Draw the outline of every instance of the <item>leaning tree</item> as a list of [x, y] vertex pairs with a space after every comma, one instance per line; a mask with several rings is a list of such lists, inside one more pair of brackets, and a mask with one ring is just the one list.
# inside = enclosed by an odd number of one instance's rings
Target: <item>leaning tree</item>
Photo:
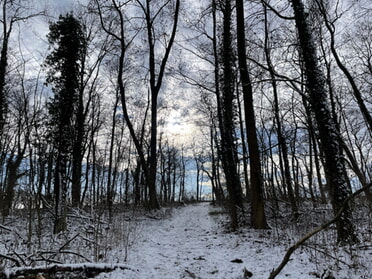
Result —
[[329, 108], [326, 87], [326, 81], [318, 61], [315, 41], [312, 37], [303, 2], [300, 0], [291, 0], [294, 12], [296, 25], [298, 33], [299, 44], [305, 69], [308, 94], [308, 99], [318, 127], [320, 144], [324, 155], [324, 169], [326, 175], [334, 212], [337, 214], [342, 207], [343, 209], [341, 216], [336, 222], [338, 242], [356, 242], [357, 240], [351, 218], [351, 209], [348, 205], [344, 205], [344, 202], [350, 194], [350, 190], [347, 183], [347, 179], [345, 171], [345, 160], [343, 157], [342, 140], [333, 117]]

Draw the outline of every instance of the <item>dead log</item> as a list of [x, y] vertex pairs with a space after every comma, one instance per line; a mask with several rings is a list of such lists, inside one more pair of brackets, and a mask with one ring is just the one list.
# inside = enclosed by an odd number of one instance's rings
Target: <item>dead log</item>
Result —
[[85, 278], [92, 278], [103, 272], [110, 272], [119, 269], [124, 270], [139, 271], [127, 265], [121, 264], [105, 264], [97, 263], [99, 264], [89, 263], [83, 263], [81, 264], [58, 264], [46, 266], [32, 267], [20, 267], [9, 269], [2, 270], [0, 273], [0, 279], [7, 279], [28, 278], [32, 279], [37, 278], [54, 278], [57, 273], [77, 273], [84, 274]]

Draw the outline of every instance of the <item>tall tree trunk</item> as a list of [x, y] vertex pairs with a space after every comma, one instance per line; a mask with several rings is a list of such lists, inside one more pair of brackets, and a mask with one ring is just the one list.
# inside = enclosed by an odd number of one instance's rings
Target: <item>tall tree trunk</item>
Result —
[[6, 119], [7, 107], [6, 95], [5, 88], [5, 80], [8, 63], [8, 48], [9, 38], [13, 27], [13, 23], [11, 20], [8, 27], [7, 9], [7, 5], [6, 7], [8, 1], [3, 1], [2, 6], [2, 21], [1, 19], [3, 29], [2, 40], [2, 46], [0, 56], [0, 136], [2, 136], [3, 131]]
[[72, 178], [71, 185], [72, 207], [79, 207], [81, 202], [81, 193], [82, 183], [81, 179], [82, 175], [82, 163], [84, 155], [85, 135], [85, 129], [86, 115], [87, 109], [84, 104], [84, 84], [85, 70], [86, 52], [84, 49], [84, 54], [81, 61], [82, 65], [82, 69], [80, 71], [79, 87], [78, 94], [76, 117], [74, 128], [75, 133], [74, 138], [73, 144], [72, 163]]
[[[212, 0], [212, 10], [213, 32], [212, 40], [213, 50], [214, 74], [214, 79], [215, 91], [217, 107], [217, 115], [218, 123], [222, 123], [222, 109], [221, 100], [220, 77], [220, 64], [219, 60], [218, 39], [217, 40], [218, 34], [217, 9], [217, 4], [216, 0]], [[211, 120], [211, 139], [212, 161], [212, 174], [215, 180], [215, 187], [214, 192], [216, 196], [216, 200], [220, 201], [224, 200], [224, 197], [220, 178], [220, 174], [218, 170], [220, 166], [220, 160], [221, 148], [217, 136], [217, 125], [214, 120], [214, 117], [211, 112], [210, 118]], [[214, 150], [213, 146], [215, 146], [217, 150], [217, 154], [218, 155], [214, 156]]]
[[266, 217], [264, 209], [263, 190], [263, 182], [260, 156], [257, 135], [254, 109], [253, 102], [253, 91], [248, 69], [246, 53], [245, 38], [244, 3], [243, 5], [243, 0], [236, 0], [236, 9], [238, 53], [238, 57], [240, 73], [240, 77], [243, 91], [246, 127], [247, 134], [248, 148], [250, 159], [251, 196], [251, 223], [254, 228], [259, 229], [264, 229], [268, 227], [266, 220]]
[[77, 116], [75, 128], [75, 133], [76, 133], [73, 144], [72, 163], [72, 174], [71, 189], [72, 207], [79, 207], [81, 199], [81, 181], [82, 171], [83, 151], [84, 131], [84, 127], [85, 119], [84, 121], [83, 111], [82, 96], [80, 96], [79, 99], [78, 111]]
[[243, 167], [243, 171], [245, 186], [245, 196], [248, 198], [250, 195], [249, 174], [248, 167], [248, 156], [249, 158], [246, 142], [244, 128], [243, 114], [240, 96], [241, 95], [238, 88], [237, 89], [237, 98], [238, 102], [239, 118], [239, 125], [241, 137], [242, 153], [243, 159], [242, 157]]
[[[313, 39], [306, 18], [307, 18], [302, 0], [291, 0], [295, 17], [302, 57], [304, 62], [307, 81], [307, 85], [309, 92], [309, 101], [315, 117], [319, 131], [319, 136], [325, 161], [324, 165], [325, 173], [328, 178], [329, 188], [332, 199], [332, 204], [335, 215], [339, 210], [343, 203], [350, 194], [350, 190], [347, 184], [347, 180], [344, 170], [344, 160], [342, 152], [341, 137], [338, 132], [336, 124], [331, 114], [328, 103], [326, 90], [325, 79], [317, 60], [316, 47]], [[348, 242], [355, 243], [357, 239], [351, 218], [352, 213], [350, 207], [346, 206], [341, 216], [336, 223], [338, 241], [344, 243]]]
[[15, 188], [17, 184], [18, 179], [22, 177], [26, 173], [19, 173], [19, 169], [24, 158], [25, 153], [28, 142], [27, 138], [29, 137], [28, 133], [22, 147], [20, 142], [21, 140], [20, 135], [18, 135], [17, 143], [18, 149], [16, 154], [12, 153], [7, 161], [7, 170], [6, 177], [5, 194], [2, 198], [1, 207], [3, 216], [8, 216], [12, 207], [14, 199]]
[[306, 98], [302, 95], [302, 102], [305, 109], [307, 125], [308, 129], [307, 129], [309, 136], [309, 146], [312, 148], [315, 167], [316, 176], [320, 194], [320, 202], [323, 204], [327, 203], [326, 202], [326, 195], [323, 184], [322, 179], [321, 165], [320, 163], [321, 159], [318, 150], [318, 143], [315, 130], [317, 129], [314, 127], [311, 110], [308, 103]]
[[153, 210], [160, 207], [157, 199], [156, 190], [157, 155], [157, 124], [158, 97], [163, 80], [165, 68], [169, 57], [170, 52], [174, 42], [178, 23], [178, 18], [180, 7], [180, 0], [176, 0], [173, 19], [173, 24], [168, 43], [166, 46], [164, 55], [161, 61], [158, 73], [156, 71], [155, 39], [153, 25], [153, 20], [150, 8], [151, 6], [150, 0], [146, 0], [146, 6], [143, 6], [143, 10], [145, 14], [147, 29], [147, 36], [149, 48], [149, 69], [150, 79], [151, 101], [151, 115], [150, 148], [150, 155], [148, 161], [149, 170], [148, 175], [147, 184], [149, 192], [150, 206]]
[[237, 171], [237, 167], [238, 163], [236, 143], [234, 139], [235, 131], [234, 117], [236, 112], [234, 110], [234, 101], [236, 101], [234, 94], [233, 59], [232, 39], [231, 30], [231, 18], [232, 10], [230, 0], [226, 0], [223, 4], [223, 20], [222, 63], [223, 67], [222, 84], [221, 92], [222, 96], [221, 100], [222, 120], [220, 123], [221, 143], [221, 151], [222, 165], [224, 172], [226, 181], [226, 185], [229, 195], [229, 203], [231, 222], [231, 227], [234, 231], [238, 226], [238, 208], [243, 208], [243, 202], [240, 178]]
[[2, 216], [5, 217], [9, 215], [11, 211], [13, 203], [15, 190], [14, 189], [16, 185], [18, 174], [18, 169], [20, 162], [18, 164], [11, 159], [9, 159], [8, 162], [7, 166], [6, 179], [5, 190], [3, 195], [1, 198], [1, 208]]
[[63, 231], [67, 228], [66, 213], [66, 192], [67, 188], [66, 171], [66, 165], [65, 161], [67, 159], [62, 155], [58, 153], [55, 164], [54, 177], [54, 185], [55, 205], [55, 209], [54, 229], [53, 231], [55, 235]]

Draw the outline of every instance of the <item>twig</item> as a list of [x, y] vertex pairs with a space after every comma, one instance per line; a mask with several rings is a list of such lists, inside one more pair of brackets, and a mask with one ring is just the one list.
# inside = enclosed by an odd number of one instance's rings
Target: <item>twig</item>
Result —
[[364, 191], [372, 186], [372, 183], [358, 190], [352, 194], [347, 198], [346, 198], [341, 207], [337, 213], [334, 218], [318, 227], [304, 236], [287, 250], [286, 254], [284, 256], [282, 261], [277, 268], [272, 271], [268, 279], [273, 279], [278, 275], [288, 262], [290, 259], [290, 257], [297, 248], [299, 247], [306, 241], [314, 235], [330, 226], [332, 224], [336, 222], [340, 217], [345, 209], [346, 206], [350, 200], [351, 200]]
[[21, 235], [17, 229], [6, 226], [0, 224], [0, 229], [3, 229], [9, 232], [11, 232], [18, 236], [20, 239], [24, 240], [24, 239]]
[[325, 255], [326, 256], [338, 261], [347, 266], [350, 268], [353, 267], [347, 263], [339, 258], [336, 257], [331, 255], [328, 253], [324, 251], [313, 246], [303, 244], [303, 246], [307, 247], [316, 251]]
[[263, 3], [280, 18], [287, 20], [294, 20], [294, 16], [286, 16], [282, 15], [280, 11], [278, 11], [266, 1], [264, 1], [262, 0]]
[[68, 244], [69, 244], [81, 234], [79, 233], [76, 234], [76, 235], [69, 240], [63, 245], [59, 248], [60, 253]]

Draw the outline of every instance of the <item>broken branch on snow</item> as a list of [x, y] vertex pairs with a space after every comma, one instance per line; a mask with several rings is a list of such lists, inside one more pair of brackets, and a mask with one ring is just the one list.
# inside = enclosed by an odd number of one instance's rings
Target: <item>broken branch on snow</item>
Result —
[[89, 277], [93, 277], [103, 272], [110, 272], [116, 269], [129, 270], [133, 271], [137, 271], [137, 270], [127, 265], [121, 264], [98, 264], [87, 263], [83, 264], [67, 264], [59, 265], [59, 264], [47, 266], [31, 267], [24, 267], [20, 268], [6, 269], [0, 272], [0, 279], [13, 279], [17, 278], [21, 276], [35, 276], [39, 274], [48, 275], [52, 275], [58, 272], [84, 272]]

